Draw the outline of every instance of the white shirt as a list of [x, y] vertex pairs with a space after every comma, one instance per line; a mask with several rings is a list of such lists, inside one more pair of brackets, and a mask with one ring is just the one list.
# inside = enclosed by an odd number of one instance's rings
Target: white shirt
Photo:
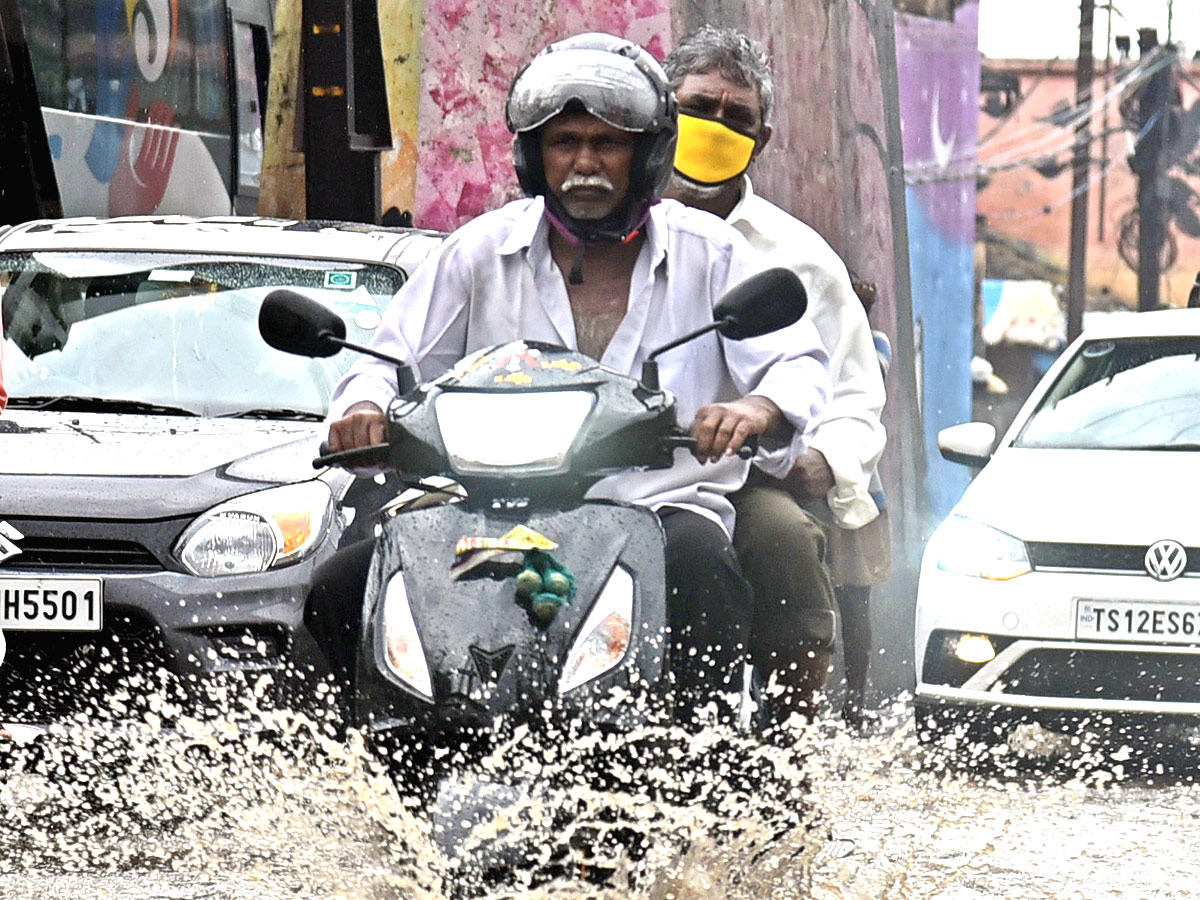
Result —
[[[519, 338], [577, 348], [574, 320], [563, 276], [550, 255], [548, 222], [541, 197], [513, 202], [462, 225], [417, 270], [389, 305], [371, 346], [416, 365], [421, 381], [436, 378], [469, 352]], [[658, 347], [712, 321], [712, 307], [724, 293], [761, 267], [744, 238], [717, 218], [670, 200], [653, 206], [631, 280], [627, 311], [599, 362], [621, 373], [637, 376], [646, 357]], [[791, 441], [775, 447], [762, 442], [756, 464], [778, 476], [789, 471], [829, 396], [828, 358], [816, 329], [806, 316], [792, 326], [760, 338], [728, 343], [712, 333], [658, 356], [661, 385], [675, 394], [679, 421], [686, 426], [701, 406], [754, 393], [773, 399], [795, 431]], [[599, 481], [588, 495], [649, 506], [674, 505], [692, 509], [722, 523], [732, 534], [734, 512], [725, 495], [743, 485], [749, 464], [735, 457], [704, 465], [680, 449], [672, 469], [622, 473]], [[340, 382], [331, 399], [329, 421], [339, 418], [354, 402], [369, 400], [385, 410], [397, 393], [394, 366], [364, 355]]]
[[799, 275], [807, 291], [808, 307], [806, 318], [813, 320], [828, 352], [833, 394], [815, 431], [808, 436], [809, 445], [823, 452], [836, 480], [826, 499], [839, 525], [853, 530], [876, 518], [879, 511], [868, 489], [885, 447], [886, 435], [881, 416], [886, 394], [871, 331], [863, 306], [852, 288], [846, 266], [829, 244], [811, 227], [754, 193], [749, 177], [744, 177], [742, 198], [726, 219], [760, 252], [764, 264], [789, 267]]

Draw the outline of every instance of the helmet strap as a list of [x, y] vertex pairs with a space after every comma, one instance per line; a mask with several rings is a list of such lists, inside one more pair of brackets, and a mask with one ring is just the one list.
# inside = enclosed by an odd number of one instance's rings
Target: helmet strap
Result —
[[547, 194], [545, 198], [546, 204], [544, 212], [551, 224], [569, 244], [576, 248], [568, 279], [569, 285], [583, 284], [583, 265], [587, 243], [618, 243], [628, 244], [636, 238], [650, 215], [650, 208], [660, 200], [643, 203], [637, 217], [623, 234], [613, 229], [605, 229], [603, 226], [612, 216], [598, 222], [596, 229], [589, 229], [583, 235], [576, 232], [562, 219], [567, 218], [574, 223], [580, 221], [558, 213], [562, 208], [562, 204], [553, 195]]

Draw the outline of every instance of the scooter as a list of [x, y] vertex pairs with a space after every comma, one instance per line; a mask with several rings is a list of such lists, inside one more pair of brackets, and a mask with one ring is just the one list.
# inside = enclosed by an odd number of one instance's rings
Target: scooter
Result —
[[[656, 357], [713, 330], [732, 341], [762, 335], [796, 322], [807, 307], [804, 288], [790, 269], [760, 272], [731, 291], [714, 307], [713, 322], [658, 349], [647, 359], [639, 379], [620, 374], [573, 350], [521, 339], [472, 353], [439, 379], [420, 385], [404, 362], [346, 342], [344, 321], [315, 301], [287, 290], [274, 291], [261, 304], [260, 331], [271, 347], [308, 356], [329, 356], [348, 347], [395, 363], [401, 393], [387, 411], [387, 441], [381, 445], [319, 456], [313, 466], [381, 467], [396, 471], [409, 489], [384, 511], [368, 578], [352, 707], [354, 723], [389, 755], [421, 753], [436, 759], [448, 748], [480, 758], [515, 734], [543, 729], [545, 723], [579, 722], [586, 729], [627, 731], [645, 724], [651, 711], [671, 710], [663, 530], [656, 515], [645, 508], [586, 498], [589, 488], [606, 476], [629, 469], [667, 468], [693, 441], [677, 421], [674, 396], [659, 385]], [[462, 840], [463, 822], [478, 821], [500, 793], [509, 798], [527, 789], [519, 784], [456, 792], [443, 771], [425, 783], [451, 842]]]

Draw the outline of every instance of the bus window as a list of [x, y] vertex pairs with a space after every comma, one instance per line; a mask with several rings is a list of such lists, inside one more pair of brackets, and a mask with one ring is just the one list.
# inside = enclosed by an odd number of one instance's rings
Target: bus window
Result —
[[[193, 5], [194, 43], [195, 112], [197, 120], [194, 126], [197, 130], [218, 130], [231, 134], [227, 88], [230, 70], [227, 49], [228, 33], [223, 5], [214, 0], [200, 0]], [[221, 129], [204, 128], [203, 123], [221, 124]]]
[[[272, 0], [17, 0], [27, 37], [53, 167], [65, 215], [190, 214], [227, 214], [236, 208], [254, 212], [257, 202]], [[255, 198], [249, 206], [234, 198]], [[236, 104], [229, 92], [238, 90]]]
[[62, 109], [68, 109], [67, 82], [65, 56], [63, 51], [65, 20], [62, 0], [21, 0], [20, 5], [23, 23], [34, 72], [36, 73], [39, 101], [42, 105]]

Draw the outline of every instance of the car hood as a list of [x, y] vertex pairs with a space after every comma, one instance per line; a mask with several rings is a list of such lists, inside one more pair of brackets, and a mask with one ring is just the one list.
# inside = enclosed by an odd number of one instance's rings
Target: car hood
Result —
[[268, 485], [311, 479], [316, 475], [311, 463], [325, 430], [323, 423], [245, 419], [221, 419], [150, 415], [71, 413], [9, 409], [0, 421], [0, 514], [31, 515], [110, 515], [114, 517], [169, 515], [199, 509]]
[[1146, 544], [1169, 537], [1191, 546], [1200, 546], [1200, 522], [1194, 513], [1200, 503], [1200, 480], [1194, 476], [1200, 455], [1194, 451], [1049, 450], [1008, 447], [999, 451], [970, 485], [954, 512], [986, 523], [1027, 541], [1125, 545]]

